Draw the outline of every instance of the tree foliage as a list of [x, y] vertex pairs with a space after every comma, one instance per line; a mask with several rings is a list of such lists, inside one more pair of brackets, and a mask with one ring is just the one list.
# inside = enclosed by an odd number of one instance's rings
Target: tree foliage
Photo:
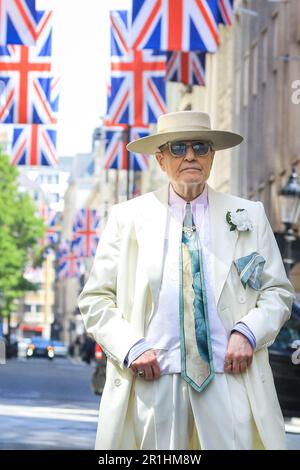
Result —
[[38, 258], [40, 255], [40, 250], [38, 246], [38, 242], [43, 236], [45, 230], [43, 220], [35, 215], [36, 208], [32, 199], [27, 193], [19, 191], [18, 184], [18, 172], [17, 168], [11, 165], [7, 156], [4, 156], [0, 148], [0, 290], [4, 295], [4, 305], [2, 309], [2, 314], [9, 314], [12, 310], [15, 300], [19, 298], [25, 290], [34, 289], [34, 285], [28, 282], [23, 276], [25, 268], [30, 259]]

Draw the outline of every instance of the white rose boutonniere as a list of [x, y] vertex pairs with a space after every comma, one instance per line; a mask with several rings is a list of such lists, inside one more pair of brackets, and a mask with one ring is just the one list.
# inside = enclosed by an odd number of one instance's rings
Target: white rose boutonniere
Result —
[[236, 230], [241, 231], [252, 231], [253, 229], [253, 224], [251, 220], [249, 218], [247, 210], [243, 209], [237, 209], [236, 212], [231, 213], [233, 212], [228, 211], [226, 214], [226, 220], [230, 226], [230, 231]]

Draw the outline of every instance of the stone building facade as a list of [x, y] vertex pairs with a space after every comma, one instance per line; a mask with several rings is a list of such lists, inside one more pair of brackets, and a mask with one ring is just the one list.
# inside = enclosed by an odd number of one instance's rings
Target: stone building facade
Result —
[[[235, 129], [241, 133], [245, 139], [238, 152], [233, 154], [231, 170], [231, 192], [247, 198], [262, 201], [277, 239], [282, 242], [284, 227], [281, 222], [279, 191], [289, 178], [293, 166], [300, 172], [300, 134], [299, 130], [300, 112], [300, 2], [296, 0], [273, 1], [269, 0], [236, 0], [235, 5], [236, 11], [234, 33], [234, 62], [233, 121]], [[300, 257], [298, 238], [293, 244], [293, 257], [296, 263], [290, 274], [291, 279], [297, 291], [300, 289], [300, 274], [297, 262]], [[280, 246], [284, 257], [284, 242]], [[299, 233], [298, 225], [294, 232]]]
[[300, 105], [293, 102], [295, 93], [295, 82], [300, 79], [300, 2], [296, 0], [278, 1], [251, 0], [236, 2], [237, 7], [246, 8], [256, 13], [256, 16], [242, 12], [236, 15], [234, 34], [234, 105], [234, 115], [233, 120], [235, 128], [246, 138], [237, 157], [233, 159], [231, 171], [233, 192], [245, 197], [261, 200], [264, 204], [274, 230], [279, 232], [281, 228], [278, 192], [289, 176], [293, 165], [299, 168], [300, 144], [299, 120], [300, 116]]

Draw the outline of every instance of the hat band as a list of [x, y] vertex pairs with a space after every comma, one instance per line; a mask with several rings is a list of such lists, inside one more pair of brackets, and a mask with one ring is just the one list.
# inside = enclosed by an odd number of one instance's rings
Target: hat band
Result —
[[177, 132], [181, 132], [186, 130], [191, 132], [196, 131], [211, 130], [211, 128], [210, 127], [202, 126], [193, 126], [189, 125], [183, 126], [185, 125], [181, 125], [180, 128], [166, 128], [158, 129], [158, 133]]

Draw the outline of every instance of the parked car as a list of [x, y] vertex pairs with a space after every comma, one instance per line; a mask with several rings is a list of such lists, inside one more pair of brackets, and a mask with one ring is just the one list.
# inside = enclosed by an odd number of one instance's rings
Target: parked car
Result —
[[53, 359], [55, 354], [54, 352], [54, 348], [51, 341], [41, 337], [33, 337], [31, 340], [30, 344], [28, 345], [26, 354], [27, 358], [36, 357], [45, 357], [51, 360]]
[[300, 349], [298, 355], [298, 348], [300, 348], [300, 303], [294, 302], [292, 309], [292, 313], [291, 317], [282, 328], [274, 343], [269, 348], [269, 354], [270, 362], [273, 372], [275, 384], [281, 406], [284, 416], [289, 417], [300, 417]]
[[68, 353], [68, 349], [66, 345], [63, 342], [55, 340], [52, 340], [52, 344], [54, 348], [54, 351], [56, 358], [57, 356], [62, 357], [67, 357]]

